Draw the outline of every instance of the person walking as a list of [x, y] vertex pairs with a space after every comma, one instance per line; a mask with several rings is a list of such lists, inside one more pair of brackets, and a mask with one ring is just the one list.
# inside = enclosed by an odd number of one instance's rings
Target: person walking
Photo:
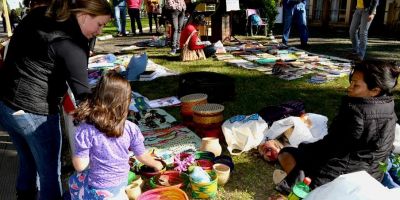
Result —
[[365, 56], [367, 45], [368, 35], [368, 31], [371, 24], [376, 14], [376, 10], [379, 2], [379, 0], [357, 0], [356, 10], [354, 12], [349, 31], [350, 37], [352, 44], [352, 49], [351, 58], [358, 60], [363, 60]]
[[283, 20], [284, 24], [282, 42], [283, 44], [288, 45], [288, 43], [292, 22], [293, 20], [297, 22], [297, 26], [300, 33], [301, 48], [308, 48], [308, 30], [307, 26], [306, 9], [307, 0], [282, 0], [283, 2], [283, 15], [284, 19]]
[[[62, 99], [67, 90], [67, 82], [77, 100], [82, 99], [91, 91], [88, 82], [87, 72], [89, 49], [89, 39], [101, 34], [101, 30], [110, 19], [113, 11], [107, 0], [76, 0], [72, 8], [67, 0], [57, 1], [32, 9], [16, 28], [10, 41], [4, 65], [0, 70], [0, 124], [9, 134], [11, 139], [17, 150], [19, 161], [19, 166], [16, 187], [17, 199], [36, 199], [37, 194], [40, 200], [60, 200], [62, 195], [61, 172], [61, 147], [62, 143], [59, 106]], [[40, 190], [38, 195], [38, 185]]]
[[128, 13], [130, 17], [131, 21], [131, 30], [133, 35], [136, 35], [136, 31], [135, 20], [137, 24], [138, 26], [140, 36], [141, 35], [143, 34], [141, 21], [140, 16], [140, 9], [142, 5], [143, 1], [141, 0], [127, 0], [128, 8]]
[[146, 0], [146, 8], [149, 21], [149, 29], [150, 27], [149, 33], [152, 33], [152, 23], [153, 19], [156, 26], [156, 33], [160, 32], [159, 31], [159, 26], [157, 16], [159, 13], [160, 8], [158, 0]]
[[126, 28], [125, 30], [126, 24], [126, 13], [127, 15], [126, 1], [124, 0], [113, 0], [114, 13], [115, 23], [118, 31], [117, 36], [126, 36]]
[[173, 32], [172, 44], [170, 54], [175, 55], [178, 48], [180, 46], [179, 41], [181, 32], [183, 25], [186, 7], [185, 1], [183, 0], [166, 0], [166, 3], [165, 7], [171, 11], [171, 13], [173, 28], [174, 34]]

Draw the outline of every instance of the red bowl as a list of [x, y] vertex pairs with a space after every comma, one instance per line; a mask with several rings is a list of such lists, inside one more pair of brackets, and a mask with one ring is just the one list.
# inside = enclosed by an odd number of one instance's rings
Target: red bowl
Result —
[[196, 160], [197, 165], [201, 167], [203, 168], [201, 169], [208, 170], [212, 170], [212, 168], [213, 164], [215, 163], [209, 160], [201, 159], [200, 160]]
[[[181, 188], [185, 185], [184, 184], [185, 180], [181, 173], [177, 171], [169, 170], [171, 171], [166, 171], [154, 176], [151, 179], [150, 177], [149, 183], [151, 188], [167, 187], [171, 186]], [[170, 185], [165, 185], [167, 183]]]

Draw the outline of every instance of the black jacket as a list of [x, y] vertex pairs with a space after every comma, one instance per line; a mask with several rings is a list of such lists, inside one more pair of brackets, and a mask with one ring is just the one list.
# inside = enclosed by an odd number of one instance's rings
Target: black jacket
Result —
[[22, 21], [16, 29], [11, 39], [4, 66], [1, 70], [0, 75], [0, 99], [10, 106], [17, 110], [21, 109], [31, 113], [47, 115], [57, 113], [59, 104], [67, 89], [66, 82], [67, 82], [76, 96], [79, 97], [89, 92], [87, 73], [88, 57], [89, 50], [88, 39], [84, 37], [76, 20], [74, 17], [62, 23], [56, 22], [44, 16], [47, 7], [33, 9]]
[[330, 127], [329, 132], [323, 139], [314, 143], [306, 144], [300, 144], [298, 149], [303, 151], [307, 157], [306, 161], [310, 168], [307, 173], [312, 179], [312, 183], [314, 187], [327, 183], [342, 174], [364, 170], [366, 171], [379, 181], [383, 179], [383, 173], [379, 169], [379, 162], [385, 163], [389, 155], [393, 149], [393, 145], [395, 132], [395, 126], [397, 119], [394, 109], [394, 102], [392, 97], [386, 96], [381, 97], [369, 98], [358, 98], [344, 97], [338, 114], [335, 118]]

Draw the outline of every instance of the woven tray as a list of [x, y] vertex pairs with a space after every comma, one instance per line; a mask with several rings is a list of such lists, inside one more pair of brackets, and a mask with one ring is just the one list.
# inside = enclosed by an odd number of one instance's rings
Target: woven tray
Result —
[[194, 93], [196, 94], [192, 94], [186, 95], [180, 98], [180, 101], [183, 103], [196, 102], [206, 100], [208, 96], [206, 95], [208, 94], [200, 93]]
[[197, 105], [192, 108], [194, 113], [194, 114], [205, 115], [210, 115], [219, 113], [223, 112], [224, 108], [224, 106], [220, 104], [209, 103], [205, 104]]

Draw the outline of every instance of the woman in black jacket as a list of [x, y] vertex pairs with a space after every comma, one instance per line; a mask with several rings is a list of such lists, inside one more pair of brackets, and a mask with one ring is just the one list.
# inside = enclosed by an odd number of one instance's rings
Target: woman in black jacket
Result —
[[395, 65], [386, 62], [369, 60], [356, 64], [350, 76], [350, 85], [347, 90], [348, 95], [343, 98], [338, 114], [334, 119], [330, 127], [329, 132], [322, 140], [312, 143], [305, 144], [305, 143], [300, 144], [298, 148], [290, 147], [283, 148], [279, 154], [278, 159], [283, 169], [288, 175], [282, 182], [277, 185], [277, 190], [287, 191], [297, 180], [302, 173], [312, 179], [311, 187], [316, 187], [331, 181], [340, 175], [352, 172], [364, 170], [379, 181], [383, 180], [383, 173], [379, 169], [379, 163], [386, 161], [393, 148], [395, 126], [397, 119], [394, 108], [394, 101], [392, 95], [392, 91], [397, 84], [397, 80], [399, 73], [399, 69]]
[[40, 185], [40, 199], [60, 199], [62, 191], [60, 177], [60, 162], [61, 138], [59, 105], [63, 96], [67, 90], [67, 82], [76, 98], [83, 98], [89, 91], [87, 71], [90, 39], [101, 33], [101, 30], [111, 17], [111, 8], [107, 0], [53, 0], [50, 6], [40, 6], [31, 10], [15, 30], [10, 42], [5, 64], [0, 73], [0, 124], [9, 134], [18, 152], [19, 160], [19, 170], [16, 187], [18, 199], [35, 199], [37, 189], [36, 180], [38, 174]]

